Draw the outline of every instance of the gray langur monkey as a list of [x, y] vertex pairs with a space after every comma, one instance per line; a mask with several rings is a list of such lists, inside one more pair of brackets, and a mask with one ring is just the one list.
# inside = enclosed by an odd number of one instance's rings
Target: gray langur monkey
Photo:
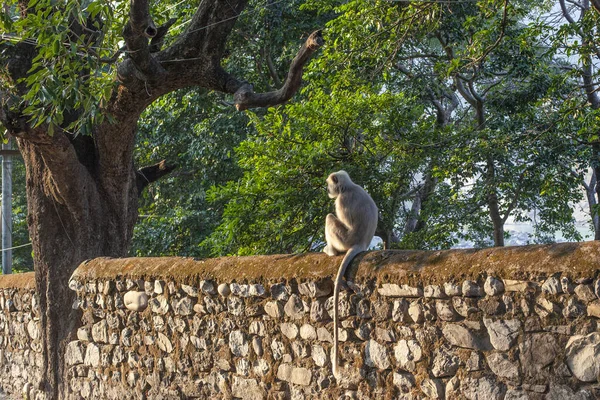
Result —
[[338, 335], [339, 324], [338, 309], [340, 285], [347, 268], [355, 256], [362, 252], [367, 250], [376, 230], [378, 219], [378, 210], [371, 196], [360, 186], [353, 183], [348, 174], [344, 171], [331, 173], [327, 179], [327, 186], [328, 196], [335, 200], [335, 209], [336, 215], [329, 213], [326, 218], [325, 235], [327, 244], [323, 250], [329, 257], [345, 253], [337, 274], [334, 287], [334, 342], [332, 366], [334, 376], [339, 380], [340, 376], [339, 372]]

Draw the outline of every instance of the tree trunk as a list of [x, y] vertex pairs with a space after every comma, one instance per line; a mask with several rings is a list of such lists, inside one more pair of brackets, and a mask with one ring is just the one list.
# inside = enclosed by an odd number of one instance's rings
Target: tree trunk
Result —
[[504, 238], [504, 226], [505, 220], [500, 214], [498, 198], [497, 196], [495, 182], [495, 171], [494, 160], [489, 156], [487, 162], [486, 181], [487, 179], [486, 186], [488, 191], [487, 198], [487, 203], [491, 220], [493, 225], [493, 235], [494, 247], [502, 247], [505, 245]]
[[591, 181], [586, 192], [594, 229], [594, 240], [600, 240], [600, 217], [598, 208], [597, 208], [600, 201], [600, 182], [598, 179], [600, 176], [600, 143], [594, 143], [592, 146], [593, 156], [592, 169], [593, 173]]
[[437, 183], [437, 178], [432, 177], [432, 167], [430, 166], [427, 172], [422, 186], [416, 193], [412, 203], [411, 210], [404, 227], [404, 236], [408, 234], [424, 230], [426, 227], [426, 221], [422, 218], [421, 211], [426, 204], [430, 196], [434, 193]]
[[[74, 168], [70, 171], [73, 188], [69, 190], [59, 184], [66, 178], [52, 174], [54, 157], [26, 140], [18, 139], [18, 144], [25, 161], [27, 180], [28, 218], [29, 230], [33, 244], [36, 286], [39, 297], [42, 332], [43, 366], [40, 387], [54, 399], [64, 398], [67, 392], [67, 382], [63, 359], [65, 348], [81, 318], [79, 311], [71, 308], [76, 296], [68, 287], [67, 283], [74, 269], [84, 260], [99, 256], [126, 256], [137, 214], [137, 191], [133, 174], [124, 174], [119, 191], [128, 190], [130, 202], [125, 206], [111, 203], [110, 199], [115, 197], [96, 189], [97, 178], [90, 175], [86, 168]], [[67, 142], [65, 135], [57, 134], [59, 141]], [[87, 181], [86, 185], [77, 187], [78, 182]]]

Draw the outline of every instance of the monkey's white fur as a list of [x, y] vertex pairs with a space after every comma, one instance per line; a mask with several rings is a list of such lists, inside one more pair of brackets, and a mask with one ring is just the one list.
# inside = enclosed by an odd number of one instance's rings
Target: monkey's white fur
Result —
[[335, 379], [340, 379], [338, 346], [339, 342], [338, 331], [339, 319], [338, 314], [339, 288], [347, 268], [355, 256], [362, 252], [367, 250], [376, 230], [378, 218], [378, 209], [369, 194], [360, 186], [353, 183], [346, 171], [339, 171], [329, 175], [327, 179], [327, 189], [329, 197], [335, 200], [336, 215], [329, 213], [326, 218], [325, 234], [327, 243], [323, 251], [330, 256], [346, 253], [340, 266], [335, 280], [334, 291], [334, 342], [332, 366]]

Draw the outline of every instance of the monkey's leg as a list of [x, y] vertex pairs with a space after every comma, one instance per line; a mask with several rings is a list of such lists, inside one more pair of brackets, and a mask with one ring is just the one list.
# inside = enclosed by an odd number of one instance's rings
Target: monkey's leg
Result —
[[335, 215], [330, 213], [326, 216], [325, 238], [326, 236], [327, 245], [324, 250], [325, 253], [331, 256], [337, 255], [346, 252], [351, 247], [348, 242], [348, 227], [341, 222]]

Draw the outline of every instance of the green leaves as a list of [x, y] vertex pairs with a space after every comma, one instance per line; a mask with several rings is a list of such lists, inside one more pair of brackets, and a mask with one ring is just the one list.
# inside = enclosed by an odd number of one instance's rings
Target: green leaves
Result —
[[[111, 57], [117, 50], [120, 39], [119, 20], [125, 10], [123, 6], [114, 7], [105, 2], [92, 2], [85, 6], [77, 1], [69, 1], [56, 5], [52, 0], [36, 0], [29, 3], [27, 13], [17, 18], [16, 2], [9, 6], [10, 13], [3, 13], [3, 26], [7, 34], [22, 44], [35, 47], [36, 55], [29, 70], [20, 83], [25, 84], [28, 90], [22, 98], [22, 109], [34, 127], [47, 123], [50, 134], [59, 126], [73, 133], [90, 133], [93, 125], [99, 124], [106, 115], [100, 112], [101, 104], [106, 101], [111, 94], [115, 84], [113, 65], [102, 62], [103, 57]], [[64, 125], [64, 114], [79, 113], [79, 118]]]

